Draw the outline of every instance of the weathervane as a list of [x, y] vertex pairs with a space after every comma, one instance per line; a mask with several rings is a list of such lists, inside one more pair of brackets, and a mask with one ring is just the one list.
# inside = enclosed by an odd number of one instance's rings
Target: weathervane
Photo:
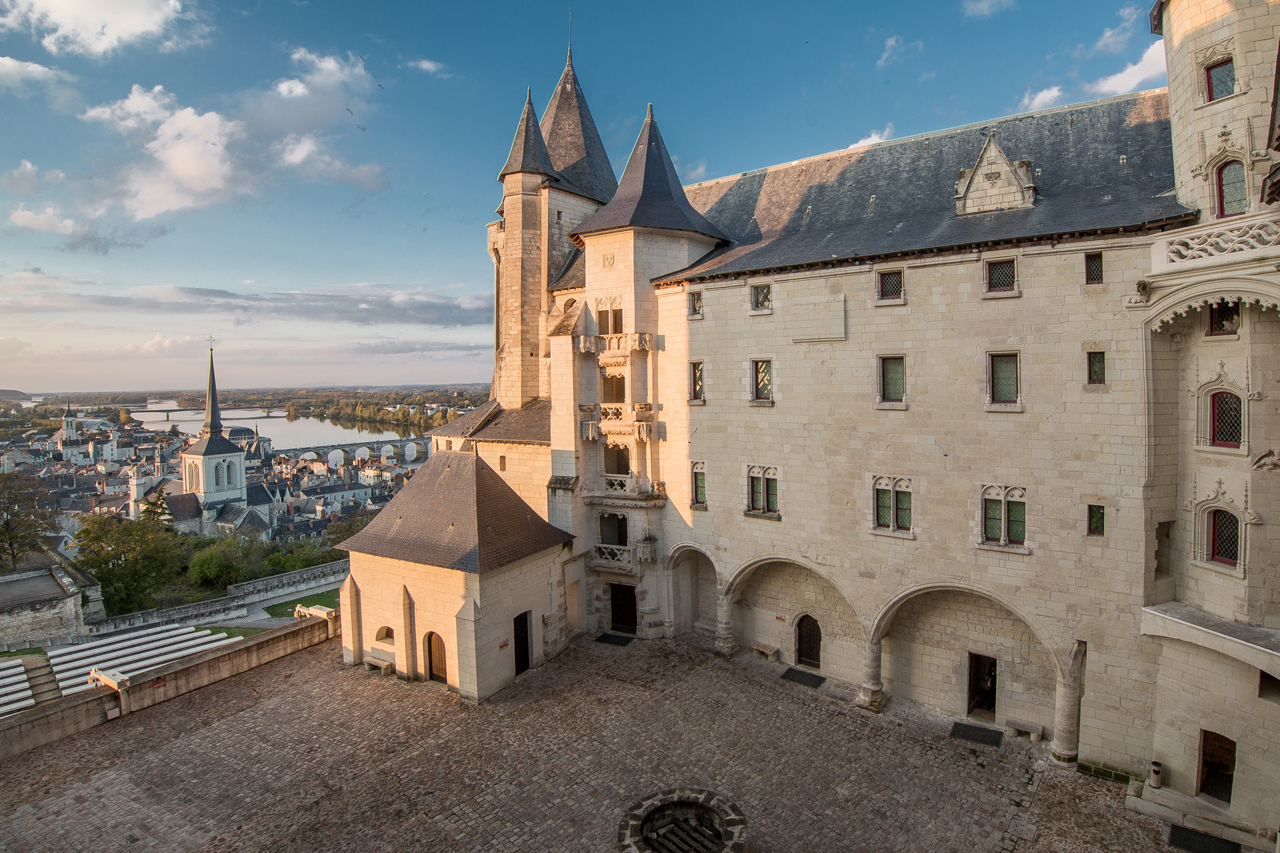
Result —
[[211, 352], [214, 348], [215, 340], [214, 336], [209, 335], [207, 339], [210, 345]]

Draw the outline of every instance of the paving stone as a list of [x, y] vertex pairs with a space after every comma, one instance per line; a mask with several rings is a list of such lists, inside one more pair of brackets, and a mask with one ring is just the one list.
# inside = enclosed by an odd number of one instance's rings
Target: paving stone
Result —
[[24, 755], [0, 768], [0, 849], [7, 851], [349, 851], [612, 851], [621, 814], [636, 800], [672, 787], [706, 788], [723, 793], [746, 812], [752, 853], [823, 851], [1163, 851], [1158, 822], [1124, 811], [1125, 787], [1057, 768], [1048, 761], [1046, 745], [1009, 737], [999, 750], [947, 738], [952, 720], [902, 701], [878, 717], [855, 709], [845, 700], [780, 680], [778, 666], [745, 654], [724, 661], [701, 639], [641, 641], [622, 649], [583, 640], [477, 708], [432, 684], [408, 683], [340, 665], [340, 648], [334, 640]]

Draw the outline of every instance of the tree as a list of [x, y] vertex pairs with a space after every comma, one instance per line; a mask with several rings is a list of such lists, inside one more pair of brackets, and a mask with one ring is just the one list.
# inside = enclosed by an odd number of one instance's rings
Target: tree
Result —
[[21, 556], [44, 549], [41, 535], [56, 531], [57, 512], [50, 504], [48, 492], [38, 479], [17, 473], [0, 474], [0, 540], [9, 563], [8, 570], [15, 570]]
[[78, 553], [77, 566], [94, 576], [100, 583], [105, 607], [109, 616], [133, 612], [154, 606], [156, 588], [171, 579], [180, 561], [181, 544], [176, 535], [159, 522], [146, 520], [128, 521], [105, 515], [93, 515], [86, 519], [77, 537]]
[[[322, 542], [325, 547], [331, 549], [342, 542], [352, 537], [366, 526], [376, 516], [376, 512], [360, 510], [345, 520], [328, 524], [322, 537]], [[340, 555], [334, 559], [343, 559]]]
[[125, 408], [118, 409], [117, 417], [118, 423], [122, 425], [127, 425], [134, 422], [134, 420], [129, 409]]
[[163, 502], [161, 494], [159, 491], [144, 500], [141, 505], [139, 515], [142, 520], [157, 522], [165, 522], [168, 512]]

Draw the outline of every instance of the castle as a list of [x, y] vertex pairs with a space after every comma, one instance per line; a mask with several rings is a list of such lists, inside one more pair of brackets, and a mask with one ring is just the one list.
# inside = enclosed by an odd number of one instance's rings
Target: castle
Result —
[[570, 59], [540, 122], [527, 100], [501, 180], [502, 204], [486, 235], [495, 271], [495, 365], [491, 402], [432, 434], [435, 454], [377, 519], [348, 543], [352, 573], [342, 592], [344, 659], [394, 668], [402, 678], [441, 680], [477, 702], [562, 649], [577, 631], [654, 638], [704, 631], [724, 654], [752, 651], [860, 687], [859, 705], [877, 711], [890, 696], [1051, 739], [1054, 760], [1113, 778], [1146, 778], [1153, 760], [1163, 764], [1160, 817], [1193, 816], [1220, 836], [1267, 837], [1280, 822], [1280, 443], [1280, 115], [1276, 81], [1280, 4], [1263, 0], [1159, 0], [1151, 10], [1152, 31], [1165, 39], [1169, 87], [839, 151], [682, 188], [652, 110], [617, 184]]

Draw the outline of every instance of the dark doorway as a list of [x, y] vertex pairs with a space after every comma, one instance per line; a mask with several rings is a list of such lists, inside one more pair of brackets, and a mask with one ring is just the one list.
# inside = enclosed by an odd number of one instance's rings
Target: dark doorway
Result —
[[990, 720], [995, 720], [997, 688], [997, 661], [984, 655], [969, 653], [969, 662], [968, 715]]
[[443, 640], [439, 634], [432, 632], [427, 635], [424, 644], [426, 648], [427, 668], [429, 680], [447, 684], [447, 668], [445, 654], [445, 648]]
[[802, 615], [796, 626], [797, 646], [796, 659], [798, 664], [820, 669], [822, 633], [818, 622], [812, 617], [808, 615]]
[[1214, 732], [1201, 730], [1201, 760], [1199, 792], [1226, 803], [1230, 803], [1236, 759], [1236, 743], [1232, 740]]
[[530, 668], [530, 635], [529, 622], [530, 612], [526, 611], [515, 617], [513, 621], [515, 672], [517, 676], [526, 671]]
[[637, 629], [638, 621], [636, 594], [635, 587], [623, 584], [610, 584], [611, 608], [612, 619], [610, 628], [615, 632], [635, 635]]

